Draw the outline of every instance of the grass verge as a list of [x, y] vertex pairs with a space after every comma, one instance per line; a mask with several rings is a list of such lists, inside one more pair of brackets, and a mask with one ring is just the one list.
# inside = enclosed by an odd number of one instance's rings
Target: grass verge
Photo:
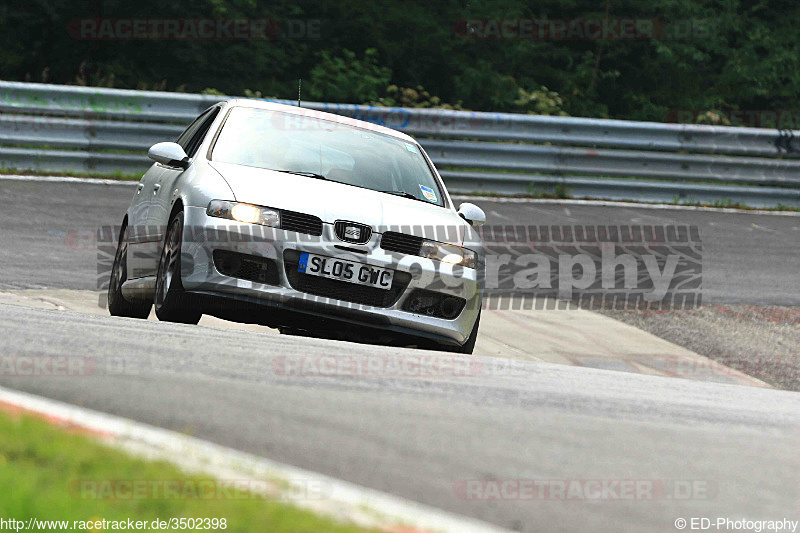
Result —
[[46, 171], [26, 170], [7, 168], [0, 168], [0, 175], [44, 176], [56, 176], [84, 178], [111, 179], [127, 181], [139, 181], [144, 173], [138, 174], [125, 174], [121, 172], [107, 173], [92, 173], [70, 172]]
[[68, 520], [71, 527], [74, 521], [102, 520], [113, 521], [146, 521], [188, 518], [226, 519], [225, 531], [316, 532], [320, 531], [349, 532], [366, 531], [354, 526], [344, 525], [264, 496], [237, 490], [230, 499], [195, 497], [150, 498], [120, 497], [127, 491], [117, 490], [118, 498], [97, 497], [105, 491], [94, 489], [87, 491], [85, 487], [94, 482], [105, 482], [105, 487], [122, 487], [121, 481], [149, 479], [156, 488], [166, 481], [185, 487], [209, 486], [210, 479], [185, 474], [169, 463], [149, 461], [133, 457], [96, 441], [88, 436], [57, 427], [32, 416], [0, 412], [0, 518], [26, 521], [30, 518], [45, 520]]

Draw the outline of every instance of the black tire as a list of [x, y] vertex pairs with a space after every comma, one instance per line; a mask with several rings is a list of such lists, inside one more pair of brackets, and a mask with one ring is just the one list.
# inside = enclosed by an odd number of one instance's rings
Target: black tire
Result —
[[122, 284], [127, 280], [127, 260], [128, 238], [128, 228], [126, 223], [120, 230], [118, 244], [110, 278], [107, 296], [109, 313], [113, 316], [133, 318], [145, 319], [149, 316], [152, 306], [152, 302], [148, 301], [129, 301], [124, 298], [121, 291]]
[[467, 354], [472, 354], [474, 350], [478, 333], [481, 314], [480, 309], [479, 312], [470, 335], [467, 340], [466, 343], [460, 346], [443, 346], [442, 349], [449, 352]]
[[196, 298], [185, 292], [181, 280], [181, 247], [184, 217], [182, 210], [173, 216], [170, 222], [163, 246], [157, 272], [154, 300], [156, 317], [162, 321], [190, 324], [197, 324], [203, 315], [198, 309]]

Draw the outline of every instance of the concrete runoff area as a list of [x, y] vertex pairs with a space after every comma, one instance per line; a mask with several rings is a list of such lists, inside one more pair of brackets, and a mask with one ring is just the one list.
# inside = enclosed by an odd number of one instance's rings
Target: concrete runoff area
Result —
[[[595, 312], [578, 309], [487, 309], [483, 311], [475, 355], [512, 359], [553, 363], [621, 371], [763, 387], [767, 384], [746, 374], [727, 367], [630, 325]], [[60, 289], [49, 290], [29, 290], [0, 291], [0, 302], [44, 309], [67, 310], [107, 317], [108, 311], [103, 308], [106, 293], [98, 291]], [[236, 323], [204, 315], [197, 327], [230, 329], [277, 335], [277, 330], [260, 325]], [[152, 310], [148, 320], [158, 320]]]

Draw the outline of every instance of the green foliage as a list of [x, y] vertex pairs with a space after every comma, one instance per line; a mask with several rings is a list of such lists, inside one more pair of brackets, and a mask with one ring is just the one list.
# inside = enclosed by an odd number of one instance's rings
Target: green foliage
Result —
[[[698, 122], [725, 124], [717, 110], [794, 110], [800, 93], [800, 46], [795, 22], [800, 19], [800, 3], [793, 0], [568, 0], [488, 0], [484, 2], [366, 2], [362, 0], [320, 1], [197, 0], [187, 4], [143, 0], [133, 3], [116, 0], [80, 4], [67, 0], [49, 0], [0, 4], [0, 78], [12, 80], [196, 92], [212, 86], [223, 94], [240, 95], [247, 89], [281, 98], [296, 99], [298, 78], [303, 78], [303, 98], [324, 101], [482, 110], [663, 121], [677, 110], [691, 111]], [[68, 32], [71, 22], [85, 18], [157, 18], [178, 19], [219, 18], [318, 21], [328, 30], [320, 36], [243, 40], [91, 40], [76, 38]], [[652, 39], [480, 39], [460, 31], [460, 21], [490, 19], [608, 19], [655, 20]]]
[[[85, 436], [60, 429], [30, 416], [9, 416], [0, 412], [0, 518], [26, 521], [30, 519], [68, 521], [71, 527], [74, 521], [102, 520], [115, 521], [140, 521], [167, 520], [171, 518], [226, 518], [226, 532], [260, 531], [308, 533], [320, 531], [351, 533], [367, 531], [354, 526], [344, 525], [261, 495], [253, 494], [237, 488], [227, 490], [231, 498], [185, 497], [164, 498], [158, 489], [148, 492], [156, 497], [131, 497], [130, 487], [121, 497], [116, 497], [115, 484], [125, 482], [150, 482], [156, 487], [167, 481], [196, 490], [179, 493], [191, 495], [203, 493], [197, 488], [212, 481], [208, 476], [188, 475], [169, 463], [136, 458], [101, 444]], [[90, 487], [109, 487], [105, 489], [90, 489], [85, 495], [80, 491], [85, 482]]]
[[724, 113], [713, 110], [710, 110], [699, 113], [694, 123], [702, 124], [730, 126], [731, 124], [730, 119]]
[[260, 99], [264, 98], [261, 91], [255, 90], [257, 91], [255, 91], [248, 89], [244, 89], [243, 94], [245, 97], [249, 98]]
[[378, 99], [370, 104], [375, 105], [393, 107], [426, 108], [433, 108], [452, 109], [459, 110], [463, 109], [460, 102], [453, 104], [443, 103], [439, 97], [430, 95], [421, 84], [414, 89], [390, 85], [386, 90], [386, 96]]
[[530, 114], [567, 116], [567, 114], [562, 108], [564, 104], [563, 100], [557, 92], [551, 91], [542, 85], [539, 89], [535, 89], [529, 92], [522, 88], [518, 88], [518, 97], [513, 103], [519, 112], [526, 112]]
[[[243, 96], [247, 98], [260, 99], [265, 98], [262, 93], [262, 92], [258, 90], [244, 89], [241, 94]], [[214, 88], [207, 88], [200, 91], [200, 94], [208, 95], [221, 96], [229, 96], [224, 93]]]
[[334, 55], [328, 51], [319, 52], [319, 62], [310, 71], [308, 94], [315, 100], [357, 103], [368, 101], [377, 100], [380, 91], [387, 86], [391, 78], [391, 70], [379, 64], [378, 51], [374, 48], [367, 48], [362, 59], [358, 59], [354, 52], [346, 49], [342, 50], [341, 55]]

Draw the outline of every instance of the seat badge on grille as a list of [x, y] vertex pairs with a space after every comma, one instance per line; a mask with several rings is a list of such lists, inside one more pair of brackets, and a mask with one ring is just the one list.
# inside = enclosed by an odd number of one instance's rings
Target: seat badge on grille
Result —
[[336, 220], [334, 227], [336, 236], [343, 241], [356, 244], [363, 244], [369, 241], [371, 234], [371, 230], [370, 226], [355, 222], [348, 221]]
[[357, 241], [361, 240], [361, 228], [354, 226], [346, 226], [344, 232], [344, 236], [347, 238], [352, 239]]

